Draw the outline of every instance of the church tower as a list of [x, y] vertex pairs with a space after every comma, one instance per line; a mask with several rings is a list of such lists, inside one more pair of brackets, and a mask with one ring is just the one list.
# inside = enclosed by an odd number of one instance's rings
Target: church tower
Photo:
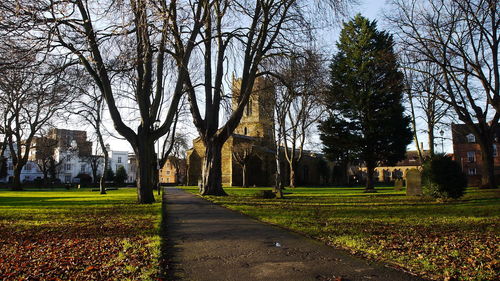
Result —
[[[270, 144], [274, 143], [273, 131], [274, 127], [274, 88], [271, 82], [263, 77], [259, 77], [255, 81], [249, 102], [245, 108], [240, 123], [234, 132], [235, 134], [244, 135], [251, 137], [262, 138], [263, 142]], [[238, 97], [241, 85], [241, 79], [233, 79], [233, 88], [232, 109], [235, 110], [238, 103]]]

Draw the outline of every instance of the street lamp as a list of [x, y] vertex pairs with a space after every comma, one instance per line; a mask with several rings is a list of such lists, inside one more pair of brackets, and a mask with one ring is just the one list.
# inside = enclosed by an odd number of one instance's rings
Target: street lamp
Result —
[[443, 138], [444, 134], [444, 131], [441, 129], [439, 133], [440, 133], [441, 137], [441, 142], [442, 152], [444, 155], [444, 136]]
[[[159, 196], [160, 194], [160, 146], [159, 148], [160, 143], [160, 139], [159, 137], [156, 141], [157, 147], [156, 159], [157, 165], [157, 190]], [[156, 120], [155, 122], [154, 120], [153, 126], [154, 130], [158, 130], [158, 129], [160, 126], [161, 122], [160, 120]]]

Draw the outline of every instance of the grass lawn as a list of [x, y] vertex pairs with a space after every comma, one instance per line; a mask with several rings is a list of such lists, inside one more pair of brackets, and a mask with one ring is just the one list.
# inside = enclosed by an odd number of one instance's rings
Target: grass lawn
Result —
[[[378, 188], [378, 194], [363, 194], [363, 188], [304, 188], [286, 189], [286, 199], [259, 199], [252, 197], [256, 192], [265, 188], [224, 188], [230, 196], [224, 197], [206, 197], [211, 201], [241, 212], [263, 221], [278, 225], [324, 241], [333, 246], [346, 249], [356, 254], [383, 261], [433, 279], [446, 280], [499, 280], [500, 264], [500, 190], [490, 190], [469, 189], [461, 200], [443, 203], [439, 203], [430, 198], [406, 197], [403, 191], [396, 191], [388, 187]], [[197, 193], [197, 188], [185, 188], [190, 192]]]
[[145, 205], [136, 204], [136, 188], [125, 188], [108, 192], [106, 196], [88, 189], [78, 190], [30, 191], [0, 191], [0, 280], [149, 280], [155, 280], [158, 273], [158, 263], [160, 248], [159, 226], [161, 218], [160, 203]]

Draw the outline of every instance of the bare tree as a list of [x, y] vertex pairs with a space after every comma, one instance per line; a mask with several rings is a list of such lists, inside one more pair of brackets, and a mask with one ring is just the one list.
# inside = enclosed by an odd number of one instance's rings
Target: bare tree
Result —
[[418, 68], [417, 71], [426, 75], [440, 88], [436, 98], [454, 109], [458, 119], [466, 124], [471, 131], [476, 137], [481, 148], [482, 160], [482, 187], [496, 187], [493, 158], [493, 135], [500, 118], [500, 73], [498, 57], [499, 53], [500, 34], [498, 30], [500, 25], [500, 14], [497, 1], [491, 0], [439, 0], [413, 1], [393, 0], [392, 4], [394, 8], [388, 18], [397, 31], [404, 49], [415, 59], [413, 63], [428, 63], [433, 67], [429, 69]]
[[175, 138], [174, 138], [171, 152], [169, 157], [171, 165], [174, 167], [175, 171], [175, 175], [177, 183], [181, 183], [180, 179], [180, 175], [183, 163], [185, 163], [185, 159], [186, 151], [188, 148], [188, 139], [186, 134], [178, 133], [177, 133]]
[[38, 132], [53, 118], [72, 101], [74, 93], [71, 85], [74, 83], [68, 73], [60, 71], [60, 63], [54, 60], [50, 66], [47, 61], [42, 64], [36, 61], [35, 57], [31, 57], [33, 63], [29, 66], [25, 65], [21, 68], [4, 68], [0, 77], [0, 103], [2, 104], [3, 124], [13, 163], [14, 176], [13, 189], [17, 190], [21, 189], [20, 183], [21, 183], [20, 175], [23, 167], [27, 163], [33, 139]]
[[56, 162], [54, 156], [55, 150], [58, 144], [57, 140], [43, 136], [41, 137], [35, 137], [33, 140], [34, 145], [32, 147], [36, 154], [31, 156], [31, 160], [35, 162], [40, 170], [43, 174], [43, 178], [44, 184], [48, 184], [49, 176], [52, 176], [51, 171], [54, 167], [53, 166]]
[[236, 162], [242, 169], [242, 187], [246, 188], [248, 185], [247, 179], [248, 175], [247, 172], [248, 164], [254, 152], [254, 145], [251, 143], [243, 143], [236, 146], [233, 150], [233, 160], [234, 158]]
[[100, 194], [106, 194], [105, 181], [104, 173], [108, 169], [109, 161], [109, 153], [105, 144], [101, 127], [103, 119], [103, 115], [105, 107], [103, 96], [93, 87], [86, 83], [79, 86], [83, 94], [79, 98], [75, 103], [74, 102], [72, 113], [79, 117], [87, 124], [91, 126], [96, 136], [101, 153], [102, 151], [103, 157], [96, 155], [91, 155], [85, 156], [83, 160], [86, 160], [90, 165], [92, 169], [94, 182], [96, 181], [98, 167], [100, 162], [103, 161], [103, 168], [100, 179]]
[[321, 105], [321, 93], [325, 91], [326, 85], [325, 73], [327, 73], [323, 65], [323, 60], [319, 54], [311, 50], [307, 50], [292, 57], [286, 58], [282, 68], [272, 75], [277, 77], [276, 90], [276, 122], [278, 133], [278, 139], [283, 142], [277, 144], [284, 147], [283, 151], [287, 162], [289, 166], [289, 187], [296, 187], [296, 177], [295, 172], [296, 168], [303, 156], [304, 146], [313, 127], [321, 117], [325, 109]]
[[[91, 77], [105, 100], [116, 131], [128, 141], [134, 150], [138, 163], [138, 201], [142, 203], [154, 203], [152, 187], [157, 166], [154, 148], [154, 142], [170, 130], [183, 91], [191, 54], [196, 45], [195, 40], [208, 10], [205, 10], [208, 1], [181, 2], [177, 1], [138, 0], [129, 2], [117, 1], [97, 1], [79, 0], [73, 1], [27, 0], [20, 4], [16, 1], [3, 1], [0, 5], [3, 14], [1, 26], [11, 28], [10, 35], [38, 42], [42, 41], [62, 55], [83, 66]], [[160, 126], [154, 126], [155, 121], [163, 120]]]
[[92, 171], [92, 175], [93, 183], [100, 183], [100, 190], [101, 194], [106, 194], [101, 192], [104, 190], [105, 193], [105, 188], [103, 188], [103, 183], [101, 179], [103, 178], [102, 174], [104, 174], [104, 168], [99, 174], [99, 169], [104, 163], [104, 156], [103, 156], [96, 153], [94, 154], [82, 157], [83, 161], [89, 164]]
[[[447, 117], [451, 117], [451, 106], [439, 99], [441, 92], [438, 81], [442, 81], [439, 73], [439, 69], [427, 62], [418, 64], [405, 64], [403, 61], [403, 70], [405, 77], [405, 91], [409, 102], [412, 119], [412, 123], [414, 138], [421, 161], [424, 161], [423, 149], [418, 140], [418, 133], [422, 131], [427, 134], [429, 149], [429, 155], [432, 157], [435, 153], [435, 131], [445, 124], [443, 123]], [[422, 130], [418, 130], [417, 125], [418, 118], [425, 123], [426, 129]], [[417, 69], [421, 69], [421, 71], [414, 71]]]
[[[194, 123], [205, 146], [204, 164], [202, 169], [203, 179], [201, 195], [226, 195], [222, 187], [221, 152], [222, 147], [238, 125], [250, 98], [257, 77], [264, 75], [264, 72], [259, 72], [259, 68], [264, 60], [270, 57], [287, 53], [291, 47], [301, 42], [311, 41], [312, 16], [308, 17], [312, 11], [305, 8], [320, 5], [333, 8], [336, 12], [344, 3], [344, 1], [321, 1], [322, 4], [306, 5], [306, 1], [293, 0], [283, 1], [265, 1], [261, 0], [253, 1], [234, 1], [214, 0], [205, 3], [205, 14], [202, 21], [203, 25], [199, 32], [199, 37], [203, 38], [198, 54], [202, 65], [200, 74], [196, 73], [200, 78], [196, 79], [195, 73], [190, 73], [187, 81], [189, 102]], [[238, 74], [241, 78], [233, 96], [237, 105], [230, 114], [225, 123], [221, 124], [221, 105], [231, 90], [224, 88], [224, 80], [230, 80], [228, 74], [235, 73], [230, 70], [231, 65], [239, 65]], [[204, 109], [200, 109], [200, 101], [204, 102]]]

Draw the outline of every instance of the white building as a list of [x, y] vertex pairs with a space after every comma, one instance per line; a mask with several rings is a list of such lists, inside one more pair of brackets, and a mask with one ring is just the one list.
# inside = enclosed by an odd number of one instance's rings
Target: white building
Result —
[[125, 170], [128, 174], [129, 169], [128, 156], [128, 151], [109, 151], [109, 166], [113, 171], [116, 174], [117, 169], [121, 166], [125, 168]]
[[128, 178], [128, 182], [131, 183], [136, 182], [137, 178], [137, 165], [136, 158], [134, 153], [129, 153], [128, 156], [128, 168], [127, 172]]
[[[56, 177], [63, 183], [79, 183], [81, 178], [87, 177], [90, 181], [93, 174], [91, 165], [89, 160], [92, 155], [92, 142], [87, 141], [87, 135], [86, 131], [52, 128], [49, 132], [47, 136], [34, 138], [34, 147], [30, 151], [30, 159], [37, 161], [43, 161], [49, 157], [53, 158], [55, 165], [52, 165], [53, 171], [55, 168]], [[102, 174], [102, 167], [98, 167], [98, 174]]]
[[[36, 162], [28, 161], [21, 171], [21, 175], [20, 176], [21, 182], [32, 182], [36, 179], [43, 179], [43, 174], [40, 170]], [[7, 147], [3, 156], [7, 158], [7, 174], [4, 178], [0, 178], [0, 182], [5, 183], [13, 180], [14, 173], [13, 168], [13, 163], [9, 147]], [[16, 145], [14, 143], [14, 149], [16, 149]]]
[[[93, 173], [91, 165], [88, 160], [84, 157], [79, 156], [78, 154], [70, 151], [62, 151], [58, 148], [55, 152], [55, 158], [58, 163], [60, 163], [58, 167], [58, 177], [62, 183], [80, 183], [79, 175], [85, 174], [91, 177], [93, 176]], [[100, 163], [97, 170], [98, 175], [101, 175], [103, 171], [103, 163]]]

